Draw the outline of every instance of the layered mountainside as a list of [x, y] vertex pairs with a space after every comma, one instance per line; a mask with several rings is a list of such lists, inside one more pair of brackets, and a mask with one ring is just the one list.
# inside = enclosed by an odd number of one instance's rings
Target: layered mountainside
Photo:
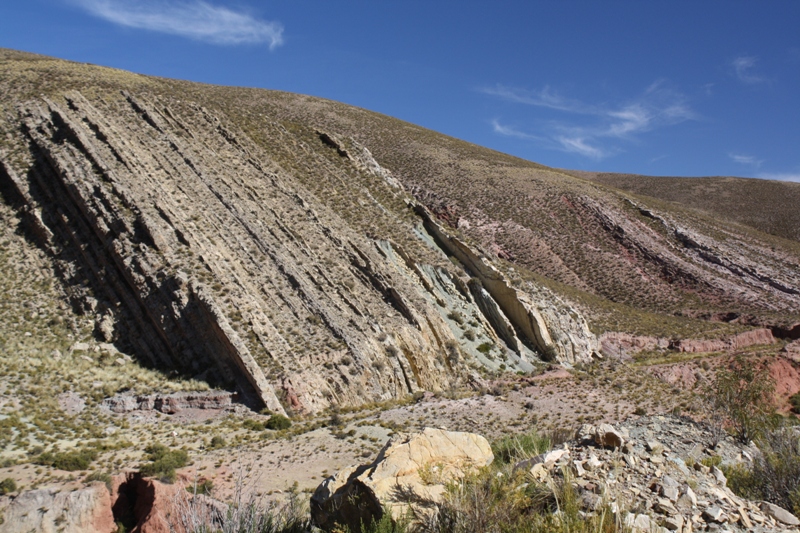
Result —
[[354, 405], [400, 397], [421, 390], [439, 391], [463, 386], [486, 372], [529, 371], [542, 362], [578, 363], [600, 352], [596, 333], [612, 331], [673, 337], [725, 337], [754, 325], [771, 326], [775, 334], [792, 336], [800, 313], [800, 244], [726, 222], [681, 207], [639, 197], [444, 136], [384, 116], [321, 99], [270, 91], [216, 87], [148, 77], [3, 50], [0, 54], [0, 180], [4, 201], [15, 209], [28, 242], [45, 250], [74, 312], [93, 318], [96, 338], [149, 365], [240, 390], [250, 401], [275, 411], [316, 412], [333, 405]]
[[633, 193], [652, 197], [690, 207], [733, 222], [750, 226], [764, 232], [788, 239], [800, 241], [800, 212], [795, 207], [800, 204], [800, 183], [726, 177], [685, 178], [677, 177], [657, 177], [628, 174], [602, 173], [578, 171], [566, 171], [571, 174]]

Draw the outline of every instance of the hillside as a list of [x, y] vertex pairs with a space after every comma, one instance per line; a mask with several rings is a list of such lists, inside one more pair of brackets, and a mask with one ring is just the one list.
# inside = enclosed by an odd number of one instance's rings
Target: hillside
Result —
[[[680, 412], [704, 416], [702, 389], [730, 353], [765, 358], [781, 381], [774, 397], [783, 408], [800, 388], [797, 365], [780, 351], [800, 336], [800, 242], [788, 228], [796, 227], [791, 185], [722, 179], [711, 181], [715, 197], [747, 196], [738, 216], [724, 201], [702, 202], [699, 188], [680, 193], [656, 178], [634, 183], [574, 174], [503, 154], [373, 112], [314, 97], [265, 90], [215, 86], [153, 77], [0, 49], [0, 292], [0, 471], [21, 486], [77, 489], [115, 474], [114, 499], [130, 492], [113, 517], [128, 528], [137, 495], [156, 489], [138, 473], [168, 447], [182, 452], [183, 479], [215, 480], [216, 497], [231, 499], [237, 470], [270, 496], [312, 489], [332, 472], [379, 450], [378, 443], [405, 430], [445, 426], [501, 438], [536, 425], [562, 435], [580, 423], [620, 422], [634, 415]], [[772, 206], [772, 219], [758, 218], [757, 202]], [[1, 497], [1, 510], [15, 500]]]
[[800, 187], [799, 183], [728, 177], [706, 177], [700, 178], [643, 176], [639, 175], [574, 171], [564, 171], [571, 174], [639, 195], [644, 195], [695, 209], [721, 219], [749, 226], [763, 232], [792, 240], [800, 240], [800, 214], [795, 207], [800, 203]]

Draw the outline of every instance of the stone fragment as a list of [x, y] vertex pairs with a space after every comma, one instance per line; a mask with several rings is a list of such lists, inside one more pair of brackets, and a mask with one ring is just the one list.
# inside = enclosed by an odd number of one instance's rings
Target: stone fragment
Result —
[[602, 505], [602, 498], [601, 496], [588, 491], [584, 491], [581, 495], [581, 507], [586, 510], [595, 511], [599, 509]]
[[684, 489], [683, 494], [684, 495], [690, 500], [692, 507], [697, 506], [697, 498], [695, 493], [691, 487], [687, 485]]
[[677, 487], [669, 486], [661, 486], [661, 496], [668, 499], [673, 503], [678, 500], [679, 492]]
[[542, 482], [549, 477], [549, 473], [547, 467], [542, 463], [537, 463], [533, 465], [530, 471], [530, 475], [538, 482]]
[[592, 472], [598, 470], [603, 464], [596, 456], [592, 455], [584, 462], [583, 467], [588, 471]]
[[761, 510], [768, 516], [773, 518], [783, 524], [791, 526], [795, 526], [800, 525], [800, 520], [788, 511], [774, 504], [767, 502], [761, 502]]
[[583, 446], [594, 442], [594, 437], [597, 430], [595, 426], [588, 424], [582, 424], [576, 432], [575, 439], [580, 442]]
[[653, 452], [657, 450], [661, 451], [662, 449], [663, 451], [663, 446], [658, 441], [654, 440], [649, 440], [645, 442], [645, 449], [649, 452]]
[[675, 479], [668, 475], [664, 475], [661, 479], [661, 485], [667, 487], [673, 487], [678, 488], [679, 484]]
[[683, 527], [684, 523], [684, 518], [679, 514], [674, 515], [666, 517], [662, 523], [665, 528], [671, 531], [681, 531]]
[[621, 448], [625, 442], [623, 436], [619, 431], [609, 424], [602, 424], [597, 429], [594, 436], [595, 443], [599, 446], [610, 448]]
[[739, 523], [744, 527], [749, 529], [753, 527], [752, 523], [749, 518], [748, 513], [744, 508], [740, 507], [738, 511], [739, 515]]
[[586, 474], [586, 470], [583, 467], [583, 461], [579, 461], [575, 460], [577, 461], [573, 461], [573, 466], [578, 477], [582, 477]]
[[727, 480], [724, 474], [718, 467], [715, 466], [711, 468], [711, 475], [716, 479], [717, 483], [723, 486], [726, 486]]
[[655, 511], [661, 514], [668, 515], [673, 515], [678, 514], [678, 511], [669, 499], [663, 498], [658, 498], [656, 502], [653, 507]]
[[624, 520], [624, 524], [636, 533], [650, 533], [652, 528], [650, 517], [645, 514], [635, 514], [629, 513]]
[[716, 506], [710, 506], [704, 510], [702, 515], [706, 522], [711, 522], [722, 523], [726, 521], [725, 515], [723, 511], [720, 507]]

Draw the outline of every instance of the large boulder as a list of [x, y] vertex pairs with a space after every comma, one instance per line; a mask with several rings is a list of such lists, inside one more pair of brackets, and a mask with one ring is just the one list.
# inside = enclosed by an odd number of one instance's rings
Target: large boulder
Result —
[[423, 432], [409, 435], [398, 435], [387, 443], [372, 464], [345, 469], [328, 478], [320, 484], [311, 498], [311, 518], [317, 526], [329, 531], [337, 525], [346, 525], [352, 530], [359, 530], [362, 523], [367, 525], [381, 518], [386, 508], [396, 520], [404, 516], [423, 517], [431, 513], [437, 503], [441, 502], [447, 483], [462, 477], [470, 471], [490, 464], [494, 458], [488, 441], [480, 435], [426, 428]]
[[93, 483], [80, 489], [62, 492], [56, 489], [46, 489], [25, 491], [14, 497], [0, 497], [0, 515], [4, 519], [0, 526], [0, 533], [25, 533], [33, 531], [72, 533], [94, 532], [99, 533], [110, 533], [117, 530], [111, 508], [111, 501], [109, 491], [103, 483]]

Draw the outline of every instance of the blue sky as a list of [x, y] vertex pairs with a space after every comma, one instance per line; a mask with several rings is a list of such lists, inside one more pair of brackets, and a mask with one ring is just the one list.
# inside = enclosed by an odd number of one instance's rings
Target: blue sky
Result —
[[475, 143], [555, 167], [662, 175], [731, 175], [800, 181], [800, 2], [795, 0], [747, 1], [514, 1], [455, 1], [167, 0], [5, 0], [0, 8], [0, 46], [156, 75], [219, 84], [270, 88], [325, 97], [391, 115]]

